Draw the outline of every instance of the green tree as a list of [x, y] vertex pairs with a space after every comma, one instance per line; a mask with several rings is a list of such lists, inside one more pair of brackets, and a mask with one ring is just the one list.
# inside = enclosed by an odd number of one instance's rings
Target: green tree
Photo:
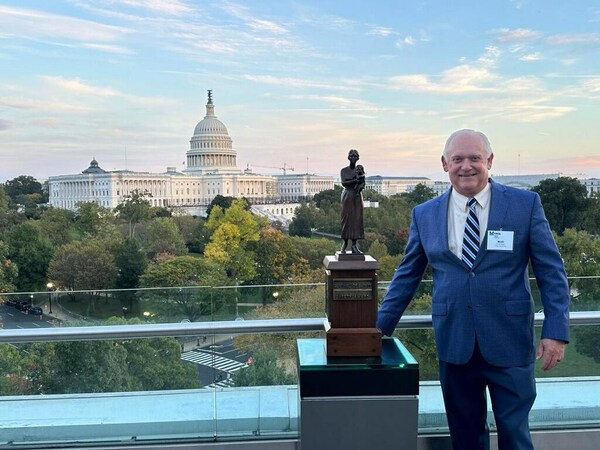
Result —
[[367, 253], [375, 259], [379, 261], [380, 260], [384, 257], [388, 255], [387, 246], [378, 240], [375, 240], [370, 246], [368, 251]]
[[135, 227], [141, 222], [149, 220], [152, 215], [152, 210], [150, 201], [146, 198], [151, 195], [147, 193], [142, 193], [136, 190], [125, 197], [124, 201], [115, 208], [115, 211], [119, 218], [125, 221], [128, 225], [128, 234], [129, 238], [133, 238], [135, 234]]
[[103, 246], [94, 241], [79, 241], [67, 244], [57, 249], [49, 265], [48, 278], [58, 287], [71, 290], [101, 290], [113, 288], [117, 277], [117, 269], [114, 256]]
[[596, 235], [600, 235], [600, 192], [596, 192], [589, 197], [587, 209], [586, 209], [582, 226], [584, 230], [592, 234]]
[[56, 247], [69, 243], [76, 237], [76, 233], [73, 212], [65, 209], [55, 208], [50, 208], [43, 212], [41, 218], [37, 221], [41, 234], [46, 238]]
[[152, 263], [140, 278], [141, 287], [162, 287], [166, 288], [177, 287], [177, 289], [165, 289], [154, 293], [150, 292], [146, 294], [148, 298], [157, 302], [157, 307], [169, 317], [174, 307], [192, 322], [219, 309], [230, 300], [226, 292], [221, 292], [213, 298], [211, 286], [221, 286], [230, 284], [222, 266], [202, 257], [180, 256]]
[[173, 219], [168, 217], [159, 217], [150, 221], [146, 229], [144, 246], [149, 258], [154, 258], [156, 255], [165, 253], [178, 256], [187, 253], [187, 247], [177, 225]]
[[335, 185], [333, 189], [321, 191], [314, 195], [313, 200], [317, 208], [320, 208], [326, 204], [329, 205], [337, 203], [339, 206], [341, 199], [341, 194], [344, 188], [340, 185]]
[[573, 331], [574, 336], [576, 339], [575, 347], [578, 352], [594, 359], [596, 363], [600, 363], [600, 347], [597, 342], [600, 338], [600, 326], [596, 325], [594, 326], [582, 326], [576, 327]]
[[[112, 341], [123, 346], [126, 351], [126, 362], [128, 374], [130, 378], [130, 389], [136, 391], [172, 390], [197, 388], [201, 387], [196, 366], [192, 364], [186, 363], [181, 360], [181, 346], [177, 339], [169, 337], [170, 338], [137, 339], [122, 341]], [[114, 317], [106, 321], [106, 325], [137, 325], [143, 323], [138, 319], [127, 320]]]
[[433, 189], [422, 183], [418, 183], [412, 191], [401, 195], [405, 195], [408, 200], [411, 204], [416, 205], [420, 204], [435, 197], [435, 192]]
[[292, 243], [283, 233], [271, 227], [266, 227], [260, 230], [260, 238], [253, 246], [256, 264], [256, 278], [253, 280], [255, 284], [277, 284], [289, 281], [292, 275], [291, 270], [299, 259], [299, 255]]
[[326, 255], [334, 255], [336, 251], [340, 249], [340, 241], [331, 239], [318, 237], [309, 238], [307, 237], [294, 236], [290, 237], [290, 241], [296, 249], [297, 253], [307, 260], [312, 269], [323, 269], [323, 260]]
[[136, 240], [125, 238], [118, 248], [116, 254], [115, 259], [117, 271], [116, 286], [119, 289], [129, 289], [139, 287], [139, 277], [143, 274], [146, 269], [148, 264], [147, 259]]
[[18, 278], [18, 267], [9, 259], [7, 259], [9, 252], [8, 246], [2, 241], [0, 241], [0, 293], [8, 292], [12, 292], [15, 290], [16, 282]]
[[34, 291], [42, 289], [46, 283], [46, 277], [48, 266], [53, 254], [53, 249], [51, 243], [41, 235], [39, 228], [32, 223], [26, 222], [14, 226], [9, 230], [6, 236], [6, 242], [9, 248], [8, 258], [19, 268], [19, 275], [17, 281], [17, 289], [24, 291]]
[[315, 223], [314, 214], [308, 203], [301, 203], [301, 205], [295, 210], [293, 218], [289, 226], [289, 235], [291, 236], [312, 237], [312, 229]]
[[197, 253], [202, 253], [204, 246], [204, 235], [203, 230], [204, 224], [204, 220], [199, 217], [181, 214], [179, 214], [172, 217], [185, 241], [185, 244], [190, 252]]
[[[282, 291], [276, 302], [259, 307], [248, 316], [252, 319], [279, 319], [325, 317], [325, 301], [322, 287], [316, 286], [308, 286], [288, 291]], [[236, 347], [244, 351], [259, 353], [259, 352], [272, 351], [277, 355], [276, 359], [280, 362], [281, 367], [285, 367], [288, 372], [292, 371], [295, 366], [296, 344], [296, 335], [288, 333], [271, 333], [267, 334], [238, 335], [234, 337], [234, 343]], [[322, 333], [307, 333], [303, 337], [322, 337]]]
[[220, 207], [214, 207], [206, 222], [205, 226], [210, 237], [209, 242], [205, 247], [204, 254], [206, 258], [219, 264], [226, 268], [228, 274], [237, 280], [250, 281], [256, 276], [255, 256], [250, 248], [252, 243], [259, 240], [261, 228], [265, 227], [268, 223], [266, 219], [257, 217], [245, 208], [245, 201], [235, 200], [229, 208], [223, 211]]
[[[435, 344], [433, 330], [429, 328], [428, 329], [400, 330], [394, 331], [394, 336], [398, 337], [401, 341], [419, 362], [419, 372], [421, 380], [435, 380], [439, 379], [437, 354]], [[414, 299], [409, 306], [407, 310], [409, 314], [431, 314], [431, 295], [425, 294]]]
[[18, 199], [22, 199], [28, 195], [32, 195], [38, 200], [37, 203], [41, 203], [45, 201], [45, 197], [43, 192], [41, 183], [31, 176], [22, 175], [6, 182], [4, 186], [6, 193], [14, 203], [20, 203]]
[[250, 210], [250, 204], [246, 198], [235, 199], [237, 198], [229, 196], [224, 196], [218, 193], [213, 199], [209, 205], [208, 205], [206, 214], [208, 218], [211, 214], [214, 207], [219, 207], [223, 210], [227, 209], [237, 200], [238, 202], [241, 201], [245, 208], [243, 209]]
[[531, 190], [539, 194], [548, 221], [552, 230], [561, 235], [566, 228], [570, 228], [581, 229], [584, 213], [587, 207], [588, 201], [586, 188], [576, 178], [566, 177], [560, 177], [556, 179], [547, 179], [543, 180]]
[[251, 359], [251, 363], [246, 367], [236, 372], [233, 376], [233, 386], [239, 387], [246, 386], [264, 386], [289, 385], [297, 383], [297, 378], [292, 374], [287, 372], [278, 361], [277, 355], [274, 351], [265, 349], [254, 354]]
[[109, 209], [103, 207], [97, 203], [92, 201], [80, 202], [77, 205], [76, 222], [76, 226], [80, 234], [87, 234], [95, 236], [104, 228], [109, 224], [114, 223], [114, 217]]
[[132, 382], [127, 370], [127, 349], [117, 341], [74, 341], [72, 342], [59, 342], [54, 344], [53, 354], [50, 360], [44, 361], [52, 368], [48, 371], [52, 374], [50, 378], [43, 380], [43, 393], [50, 394], [86, 393], [93, 392], [119, 392], [132, 390]]

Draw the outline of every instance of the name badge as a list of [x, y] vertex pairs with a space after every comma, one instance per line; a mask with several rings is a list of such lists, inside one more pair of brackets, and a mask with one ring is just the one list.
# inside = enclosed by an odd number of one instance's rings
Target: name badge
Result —
[[489, 230], [487, 233], [487, 251], [513, 251], [513, 247], [514, 231], [501, 231]]

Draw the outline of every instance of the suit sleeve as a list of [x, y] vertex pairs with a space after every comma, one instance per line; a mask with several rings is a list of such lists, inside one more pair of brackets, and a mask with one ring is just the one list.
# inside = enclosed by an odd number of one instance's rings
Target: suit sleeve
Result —
[[560, 340], [569, 342], [569, 314], [570, 292], [562, 258], [557, 247], [542, 207], [539, 195], [535, 194], [530, 230], [530, 260], [540, 293], [544, 312], [544, 319], [541, 337]]
[[396, 270], [386, 293], [378, 313], [377, 326], [385, 335], [390, 336], [393, 332], [397, 324], [414, 295], [419, 285], [428, 262], [428, 260], [422, 245], [418, 227], [417, 212], [417, 207], [412, 211], [412, 218], [410, 228], [409, 236], [404, 256]]

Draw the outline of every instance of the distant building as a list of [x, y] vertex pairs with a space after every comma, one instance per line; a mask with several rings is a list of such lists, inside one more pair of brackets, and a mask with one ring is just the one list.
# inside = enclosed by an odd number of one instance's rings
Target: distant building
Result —
[[586, 188], [588, 195], [589, 196], [600, 193], [600, 179], [596, 178], [591, 178], [587, 179], [583, 179], [579, 181], [586, 187]]
[[365, 189], [371, 189], [384, 196], [390, 196], [410, 191], [410, 188], [415, 186], [418, 184], [423, 184], [430, 187], [435, 183], [427, 177], [386, 177], [377, 175], [375, 176], [367, 176], [365, 179]]
[[301, 174], [293, 175], [287, 174], [285, 175], [279, 175], [275, 176], [277, 189], [276, 195], [280, 201], [291, 201], [296, 202], [304, 200], [309, 200], [313, 198], [315, 194], [325, 190], [330, 190], [334, 188], [334, 178], [331, 176], [323, 176], [311, 174]]
[[215, 116], [211, 90], [208, 93], [208, 101], [206, 105], [206, 115], [196, 126], [186, 154], [186, 168], [180, 172], [170, 166], [165, 173], [138, 172], [125, 170], [109, 171], [102, 169], [96, 159], [92, 160], [89, 167], [78, 174], [49, 177], [49, 203], [55, 207], [76, 210], [79, 202], [93, 201], [107, 208], [114, 208], [134, 191], [150, 194], [149, 200], [153, 206], [183, 209], [191, 214], [204, 215], [207, 207], [217, 195], [246, 198], [253, 204], [273, 204], [281, 201], [292, 202], [311, 197], [321, 190], [333, 188], [333, 177], [310, 175], [292, 175], [276, 176], [255, 174], [248, 170], [242, 171], [236, 165], [236, 152], [226, 126]]

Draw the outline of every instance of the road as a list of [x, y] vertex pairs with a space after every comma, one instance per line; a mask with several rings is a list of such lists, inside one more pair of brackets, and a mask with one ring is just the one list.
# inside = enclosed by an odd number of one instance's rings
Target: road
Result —
[[52, 327], [54, 326], [53, 319], [45, 315], [39, 316], [30, 315], [22, 312], [13, 307], [2, 304], [0, 307], [0, 315], [2, 318], [2, 325], [4, 329], [15, 329]]
[[234, 373], [248, 365], [249, 354], [238, 351], [233, 345], [232, 338], [227, 339], [214, 345], [201, 346], [192, 350], [182, 353], [181, 359], [197, 365], [200, 380], [203, 386], [207, 388], [224, 387], [231, 386], [232, 380], [231, 378]]

